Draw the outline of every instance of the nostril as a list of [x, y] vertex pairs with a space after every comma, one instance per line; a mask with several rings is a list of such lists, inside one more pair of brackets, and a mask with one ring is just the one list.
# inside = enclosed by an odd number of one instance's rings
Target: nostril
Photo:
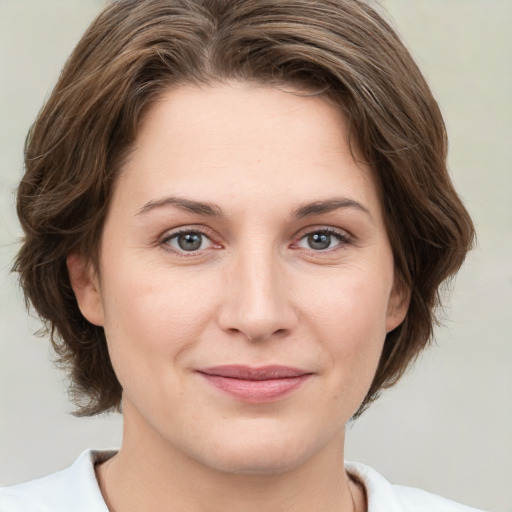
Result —
[[268, 332], [262, 332], [256, 335], [247, 333], [243, 333], [249, 341], [257, 343], [260, 342], [277, 337], [281, 337], [285, 335], [289, 330], [282, 328], [274, 331]]

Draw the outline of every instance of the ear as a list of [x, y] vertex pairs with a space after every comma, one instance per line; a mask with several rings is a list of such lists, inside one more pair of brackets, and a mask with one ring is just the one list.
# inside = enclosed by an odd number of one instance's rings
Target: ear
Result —
[[76, 253], [68, 254], [66, 261], [71, 285], [77, 300], [80, 311], [87, 320], [93, 324], [99, 326], [103, 326], [104, 322], [104, 316], [102, 298], [97, 274], [91, 262], [84, 257]]
[[386, 322], [386, 333], [390, 332], [399, 326], [404, 320], [408, 311], [410, 300], [410, 289], [395, 280], [390, 296], [388, 304], [388, 308]]

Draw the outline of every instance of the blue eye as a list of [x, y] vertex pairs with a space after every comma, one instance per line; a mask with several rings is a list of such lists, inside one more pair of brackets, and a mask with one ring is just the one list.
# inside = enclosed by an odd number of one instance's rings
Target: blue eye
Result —
[[325, 251], [349, 242], [348, 237], [334, 231], [328, 230], [318, 230], [307, 234], [307, 235], [301, 238], [298, 244], [301, 248], [311, 249], [315, 251]]
[[193, 252], [206, 249], [212, 245], [211, 241], [203, 233], [195, 231], [183, 231], [170, 236], [163, 242], [170, 246], [174, 250], [179, 252], [183, 251], [188, 252]]

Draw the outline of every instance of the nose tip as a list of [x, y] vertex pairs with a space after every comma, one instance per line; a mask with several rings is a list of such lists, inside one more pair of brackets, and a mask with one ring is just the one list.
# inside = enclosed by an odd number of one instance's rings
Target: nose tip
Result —
[[231, 334], [241, 334], [248, 340], [252, 342], [261, 342], [272, 338], [284, 336], [294, 328], [297, 320], [290, 296], [289, 289], [285, 282], [284, 274], [276, 262], [261, 259], [256, 262], [253, 260], [234, 266], [227, 281], [227, 291], [219, 318], [220, 327]]
[[263, 342], [268, 339], [285, 335], [289, 330], [285, 328], [281, 328], [273, 329], [269, 322], [265, 325], [266, 324], [260, 321], [250, 326], [246, 324], [245, 328], [233, 328], [229, 330], [234, 333], [239, 332], [245, 336], [250, 343], [256, 343]]
[[227, 332], [234, 334], [241, 333], [251, 342], [259, 342], [264, 341], [272, 337], [282, 336], [291, 330], [293, 324], [290, 313], [286, 311], [284, 305], [278, 303], [275, 297], [270, 297], [267, 293], [259, 301], [254, 300], [254, 291], [250, 291], [246, 288], [242, 299], [237, 299], [233, 296], [230, 304], [225, 306], [221, 315], [220, 322], [221, 327]]

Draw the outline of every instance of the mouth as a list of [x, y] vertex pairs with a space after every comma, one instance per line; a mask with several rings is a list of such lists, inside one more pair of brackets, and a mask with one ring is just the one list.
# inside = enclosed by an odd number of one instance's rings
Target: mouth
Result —
[[274, 365], [255, 368], [243, 365], [227, 365], [202, 369], [197, 371], [208, 383], [225, 393], [242, 401], [253, 403], [263, 403], [272, 402], [284, 398], [299, 388], [314, 374], [301, 369], [286, 366]]

